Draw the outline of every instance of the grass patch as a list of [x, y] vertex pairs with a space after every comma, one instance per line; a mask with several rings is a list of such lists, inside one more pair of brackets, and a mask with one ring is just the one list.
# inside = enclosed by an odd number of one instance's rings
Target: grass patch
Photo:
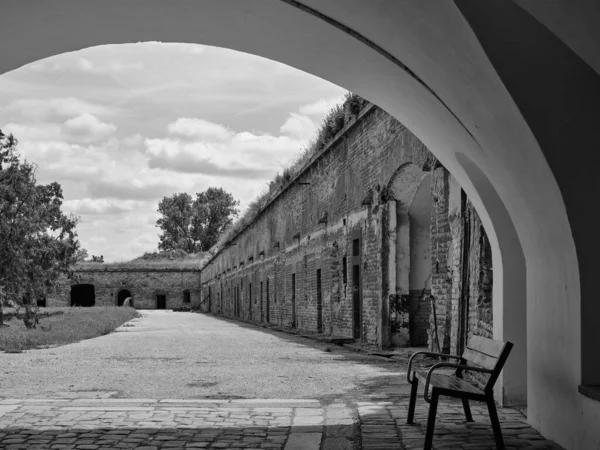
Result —
[[38, 328], [28, 330], [20, 319], [14, 318], [5, 322], [9, 327], [0, 327], [0, 351], [16, 353], [26, 350], [51, 346], [63, 345], [108, 334], [124, 323], [134, 318], [139, 317], [139, 313], [135, 309], [127, 307], [104, 307], [82, 308], [72, 307], [70, 308], [61, 308], [65, 313], [40, 318]]

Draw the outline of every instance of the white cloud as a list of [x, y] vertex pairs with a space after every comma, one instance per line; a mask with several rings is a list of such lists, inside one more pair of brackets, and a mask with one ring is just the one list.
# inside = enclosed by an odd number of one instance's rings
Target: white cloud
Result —
[[190, 139], [202, 139], [223, 141], [231, 138], [233, 133], [223, 126], [219, 124], [205, 120], [197, 118], [182, 117], [171, 123], [167, 127], [170, 134], [178, 137]]
[[77, 215], [94, 215], [119, 214], [133, 211], [138, 206], [139, 202], [128, 200], [110, 200], [102, 198], [81, 198], [83, 199], [68, 200], [63, 203], [64, 210]]
[[344, 96], [338, 96], [340, 97], [327, 98], [329, 99], [322, 98], [317, 101], [312, 103], [306, 104], [300, 107], [298, 111], [301, 115], [312, 116], [317, 116], [324, 117], [327, 113], [331, 109], [343, 101]]
[[85, 73], [106, 74], [137, 70], [141, 70], [145, 68], [145, 64], [140, 61], [131, 62], [115, 61], [110, 61], [106, 63], [98, 63], [82, 57], [77, 60], [75, 64], [76, 68]]
[[10, 102], [5, 108], [0, 108], [0, 113], [7, 116], [20, 119], [24, 122], [30, 123], [35, 122], [62, 122], [70, 118], [83, 114], [91, 114], [97, 116], [114, 115], [116, 111], [113, 107], [102, 105], [73, 97], [59, 97], [57, 98], [21, 99]]
[[310, 139], [317, 132], [318, 128], [314, 121], [308, 116], [292, 112], [284, 124], [280, 128], [280, 132], [289, 134], [289, 135], [297, 139]]
[[26, 143], [31, 141], [46, 140], [55, 141], [60, 139], [60, 127], [56, 125], [42, 122], [43, 123], [32, 123], [28, 124], [14, 123], [9, 123], [3, 126], [3, 132], [7, 133], [12, 133], [19, 142]]
[[141, 145], [143, 143], [144, 139], [141, 134], [137, 133], [132, 135], [128, 136], [122, 141], [124, 145], [131, 147], [137, 147]]
[[[283, 163], [293, 158], [307, 141], [288, 136], [275, 136], [265, 133], [261, 134], [246, 132], [235, 133], [221, 125], [196, 118], [180, 118], [168, 125], [168, 133], [174, 137], [149, 139], [145, 139], [145, 152], [149, 159], [149, 167], [166, 169], [182, 173], [195, 173], [209, 176], [250, 179], [264, 179], [273, 176]], [[192, 136], [196, 139], [190, 142]]]
[[86, 113], [65, 121], [65, 122], [62, 128], [63, 134], [69, 139], [84, 143], [92, 143], [102, 141], [114, 133], [118, 129], [114, 124], [103, 122], [93, 115], [88, 113]]
[[134, 179], [128, 179], [127, 177], [117, 178], [109, 178], [105, 177], [91, 180], [87, 183], [87, 190], [93, 198], [109, 198], [120, 199], [143, 200], [154, 200], [159, 199], [164, 196], [169, 195], [181, 188], [180, 184], [173, 182], [171, 183], [157, 180], [150, 176], [142, 177], [139, 176]]

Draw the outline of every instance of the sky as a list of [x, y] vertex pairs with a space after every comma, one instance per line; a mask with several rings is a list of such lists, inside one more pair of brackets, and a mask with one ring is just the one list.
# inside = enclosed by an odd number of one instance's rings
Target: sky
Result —
[[156, 210], [160, 199], [184, 191], [194, 196], [210, 187], [222, 187], [240, 201], [242, 211], [267, 186], [269, 181], [298, 155], [312, 137], [329, 109], [343, 100], [345, 90], [319, 78], [274, 61], [226, 49], [193, 44], [148, 42], [144, 43], [102, 46], [59, 55], [32, 63], [0, 76], [0, 130], [16, 136], [21, 157], [37, 165], [37, 181], [44, 184], [57, 180], [62, 185], [65, 201], [62, 210], [80, 217], [78, 231], [80, 242], [90, 255], [103, 255], [106, 261], [127, 261], [157, 248], [160, 231], [155, 225], [159, 215]]

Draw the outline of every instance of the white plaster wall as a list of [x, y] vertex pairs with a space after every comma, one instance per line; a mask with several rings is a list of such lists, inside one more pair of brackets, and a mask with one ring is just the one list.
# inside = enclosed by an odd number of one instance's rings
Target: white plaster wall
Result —
[[431, 189], [431, 174], [427, 174], [421, 183], [414, 197], [408, 212], [410, 224], [410, 264], [409, 287], [412, 290], [421, 290], [425, 288], [429, 289], [431, 285], [431, 261], [430, 257], [431, 253], [431, 234], [430, 230], [431, 222], [432, 198], [430, 191]]

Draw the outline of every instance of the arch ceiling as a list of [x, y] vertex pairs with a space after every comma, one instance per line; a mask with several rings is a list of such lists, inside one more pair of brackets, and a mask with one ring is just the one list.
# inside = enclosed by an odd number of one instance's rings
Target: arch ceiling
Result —
[[[200, 0], [127, 0], [29, 2], [4, 0], [0, 22], [0, 74], [42, 58], [98, 45], [148, 41], [199, 43], [229, 48], [273, 59], [329, 80], [378, 104], [407, 126], [457, 178], [479, 212], [494, 250], [494, 295], [495, 315], [504, 319], [494, 333], [498, 338], [515, 340], [517, 346], [504, 371], [504, 389], [523, 396], [527, 379], [529, 418], [543, 433], [565, 445], [585, 447], [594, 434], [582, 432], [591, 419], [600, 418], [600, 409], [575, 396], [575, 388], [583, 379], [600, 385], [600, 361], [581, 364], [581, 314], [600, 313], [599, 305], [579, 301], [595, 291], [595, 255], [600, 247], [600, 239], [591, 227], [589, 212], [580, 199], [582, 190], [597, 192], [600, 187], [588, 164], [574, 163], [564, 154], [567, 136], [573, 143], [570, 154], [591, 141], [590, 120], [600, 116], [600, 83], [598, 75], [550, 31], [516, 3], [501, 0], [407, 1], [369, 0]], [[544, 19], [551, 29], [557, 29], [583, 55], [591, 55], [583, 34], [571, 35], [547, 14]], [[584, 349], [600, 346], [600, 338], [584, 331]], [[586, 98], [586, 111], [577, 111], [572, 102]], [[561, 358], [548, 373], [548, 359], [561, 354]], [[520, 1], [535, 14], [534, 2]], [[579, 17], [571, 7], [571, 17]]]

